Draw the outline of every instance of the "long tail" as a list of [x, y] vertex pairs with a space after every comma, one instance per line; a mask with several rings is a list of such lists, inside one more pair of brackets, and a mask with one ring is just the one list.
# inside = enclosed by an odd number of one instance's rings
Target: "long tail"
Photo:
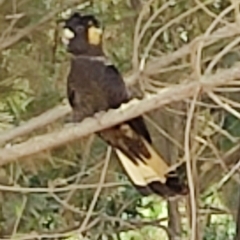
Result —
[[115, 150], [121, 163], [126, 172], [133, 184], [139, 191], [142, 195], [148, 195], [154, 193], [163, 197], [170, 197], [178, 195], [184, 195], [188, 193], [188, 187], [181, 178], [180, 174], [184, 167], [184, 163], [176, 168], [177, 169], [170, 168], [162, 158], [152, 147], [147, 141], [143, 140], [145, 146], [148, 150], [150, 158], [148, 158], [141, 156], [141, 159], [135, 159], [135, 161], [131, 160], [128, 156], [118, 149]]

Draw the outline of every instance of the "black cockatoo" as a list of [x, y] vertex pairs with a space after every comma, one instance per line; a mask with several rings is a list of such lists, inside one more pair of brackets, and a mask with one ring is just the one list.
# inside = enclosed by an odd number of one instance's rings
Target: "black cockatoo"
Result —
[[[67, 91], [69, 102], [72, 108], [74, 120], [80, 122], [85, 118], [91, 116], [100, 111], [117, 108], [123, 103], [127, 103], [131, 98], [125, 85], [122, 77], [117, 68], [106, 60], [102, 47], [102, 30], [98, 21], [93, 15], [82, 15], [79, 13], [73, 13], [64, 23], [62, 39], [68, 50], [72, 55], [70, 72], [69, 72], [67, 84]], [[144, 195], [148, 195], [154, 193], [164, 197], [183, 195], [187, 193], [187, 186], [179, 176], [178, 172], [184, 167], [182, 165], [175, 169], [170, 168], [163, 159], [153, 148], [150, 135], [145, 124], [142, 116], [140, 116], [110, 128], [97, 133], [104, 140], [113, 147], [126, 173], [134, 186]]]

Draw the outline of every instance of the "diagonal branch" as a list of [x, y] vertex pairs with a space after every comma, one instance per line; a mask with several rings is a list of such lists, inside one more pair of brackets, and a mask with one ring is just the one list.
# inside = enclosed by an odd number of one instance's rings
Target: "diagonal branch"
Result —
[[[223, 27], [218, 29], [212, 33], [209, 37], [204, 37], [204, 35], [201, 35], [192, 40], [189, 44], [185, 45], [172, 53], [168, 54], [149, 62], [146, 66], [145, 70], [146, 74], [153, 75], [151, 74], [159, 71], [159, 69], [166, 67], [171, 64], [180, 59], [190, 54], [193, 49], [194, 46], [199, 42], [203, 41], [204, 43], [204, 47], [206, 47], [213, 44], [222, 39], [224, 39], [232, 37], [239, 34], [240, 30], [237, 24], [236, 23], [232, 23], [225, 26]], [[136, 81], [136, 79], [131, 79], [132, 81]]]
[[17, 138], [21, 136], [29, 134], [35, 130], [46, 126], [67, 115], [71, 110], [69, 105], [59, 105], [49, 110], [38, 116], [31, 119], [25, 123], [17, 127], [15, 127], [9, 130], [7, 130], [2, 133], [0, 133], [0, 146], [5, 144], [7, 142]]
[[2, 166], [20, 158], [27, 157], [37, 153], [55, 148], [81, 138], [90, 134], [110, 127], [153, 110], [170, 103], [183, 100], [194, 95], [197, 89], [201, 89], [201, 92], [211, 91], [218, 86], [225, 85], [240, 77], [240, 67], [236, 67], [220, 71], [217, 73], [208, 77], [203, 77], [198, 81], [194, 81], [183, 84], [181, 84], [161, 90], [156, 95], [152, 95], [140, 101], [136, 100], [128, 104], [124, 105], [124, 109], [122, 108], [115, 110], [110, 110], [106, 113], [104, 113], [95, 118], [87, 118], [80, 123], [73, 126], [65, 128], [59, 131], [32, 138], [22, 143], [14, 145], [9, 148], [0, 149], [0, 166]]
[[[232, 23], [215, 31], [208, 39], [203, 39], [203, 36], [200, 36], [194, 39], [193, 41], [174, 52], [167, 55], [161, 57], [156, 60], [150, 61], [146, 66], [146, 74], [150, 74], [152, 75], [157, 71], [162, 68], [167, 66], [181, 58], [191, 53], [192, 47], [196, 42], [204, 40], [206, 46], [210, 45], [223, 38], [234, 36], [240, 32], [240, 30], [237, 26], [236, 23]], [[0, 133], [0, 146], [11, 140], [16, 138], [30, 133], [35, 130], [45, 126], [52, 123], [57, 120], [67, 115], [70, 111], [69, 106], [64, 106], [60, 105], [46, 112], [35, 118], [34, 118], [20, 126]], [[135, 72], [130, 74], [124, 79], [127, 85], [133, 85], [137, 80], [139, 76], [139, 72]], [[78, 1], [73, 0], [68, 4], [74, 4]], [[0, 44], [0, 51], [2, 50], [1, 43]]]

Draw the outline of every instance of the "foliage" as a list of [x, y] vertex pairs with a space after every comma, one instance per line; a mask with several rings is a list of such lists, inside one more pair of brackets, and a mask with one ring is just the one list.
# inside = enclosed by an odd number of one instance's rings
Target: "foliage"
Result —
[[[231, 1], [197, 1], [188, 0], [174, 1], [106, 0], [102, 1], [32, 0], [0, 0], [0, 62], [1, 66], [0, 77], [0, 127], [2, 131], [15, 127], [61, 103], [66, 97], [65, 85], [68, 68], [69, 57], [60, 42], [60, 31], [57, 20], [76, 8], [87, 13], [93, 13], [100, 18], [105, 27], [104, 48], [107, 54], [122, 73], [137, 71], [142, 64], [146, 67], [150, 61], [158, 61], [163, 56], [173, 53], [187, 44], [200, 35], [206, 33], [216, 17], [232, 5]], [[0, 238], [9, 238], [24, 234], [23, 240], [31, 233], [36, 233], [44, 238], [44, 233], [52, 236], [59, 234], [58, 240], [70, 231], [70, 237], [77, 234], [73, 231], [78, 229], [87, 215], [99, 181], [106, 153], [107, 146], [99, 139], [90, 137], [67, 145], [62, 148], [32, 156], [22, 161], [12, 163], [0, 169], [0, 183], [9, 189], [0, 187]], [[214, 206], [218, 200], [217, 209], [229, 208], [231, 212], [227, 211], [219, 217], [213, 213], [203, 214], [203, 239], [232, 239], [234, 230], [234, 225], [232, 209], [236, 208], [238, 199], [229, 204], [235, 189], [234, 180], [229, 181], [228, 192], [223, 188], [219, 189], [215, 186], [235, 163], [234, 160], [217, 174], [213, 174], [217, 159], [237, 145], [239, 137], [239, 117], [217, 105], [208, 97], [203, 96], [197, 105], [192, 132], [193, 145], [191, 150], [192, 158], [200, 160], [197, 166], [200, 172], [198, 178], [202, 196], [200, 205]], [[101, 193], [90, 217], [89, 224], [96, 222], [85, 234], [91, 239], [120, 239], [124, 240], [168, 238], [165, 230], [169, 228], [168, 219], [168, 203], [156, 197], [142, 197], [131, 187], [112, 153], [109, 169], [105, 181], [114, 186], [104, 188]], [[234, 36], [224, 38], [202, 49], [200, 62], [195, 56], [184, 56], [173, 62], [171, 66], [149, 71], [142, 75], [137, 87], [145, 94], [149, 92], [156, 92], [159, 88], [183, 82], [187, 79], [198, 78], [198, 71], [203, 73], [217, 54], [234, 41]], [[164, 113], [157, 111], [150, 117], [154, 123], [148, 121], [156, 146], [169, 159], [182, 157], [184, 145], [183, 136], [189, 100], [185, 99], [183, 110], [171, 104], [164, 109]], [[237, 44], [219, 58], [212, 68], [211, 74], [222, 68], [229, 68], [239, 61], [239, 48]], [[220, 98], [237, 111], [239, 107], [239, 89], [233, 85], [231, 89], [217, 89]], [[175, 219], [181, 219], [183, 237], [190, 236], [188, 209], [189, 205], [184, 201], [178, 201], [180, 212]], [[38, 134], [50, 132], [63, 126], [64, 119], [26, 136], [15, 139], [10, 144], [18, 143]], [[139, 15], [143, 17], [140, 30], [149, 25], [141, 40], [137, 49], [134, 34]], [[229, 13], [222, 17], [214, 30], [225, 26], [227, 21], [234, 22], [237, 9], [232, 9]], [[16, 36], [34, 25], [33, 30], [9, 46], [4, 48]], [[221, 191], [219, 195], [215, 194], [212, 201], [204, 195], [213, 189]], [[183, 124], [174, 129], [173, 125], [180, 111]], [[164, 6], [167, 6], [156, 17], [151, 24], [147, 21]], [[159, 128], [166, 130], [168, 138], [159, 134]], [[47, 21], [38, 24], [42, 19], [55, 11]], [[179, 142], [180, 147], [173, 143], [169, 138]], [[52, 191], [56, 187], [63, 189], [57, 192]], [[153, 40], [160, 28], [162, 32]], [[174, 158], [173, 152], [178, 152]], [[208, 177], [213, 175], [210, 182]], [[174, 19], [174, 24], [169, 24]]]

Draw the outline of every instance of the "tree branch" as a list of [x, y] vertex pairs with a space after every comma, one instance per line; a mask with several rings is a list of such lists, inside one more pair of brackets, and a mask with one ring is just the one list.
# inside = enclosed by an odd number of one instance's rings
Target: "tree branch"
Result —
[[[173, 63], [181, 58], [185, 57], [189, 54], [190, 54], [196, 44], [197, 43], [203, 41], [204, 43], [204, 47], [208, 46], [215, 43], [220, 40], [235, 36], [236, 35], [240, 33], [240, 29], [236, 23], [231, 23], [233, 24], [228, 24], [227, 26], [220, 28], [215, 31], [208, 37], [204, 37], [204, 35], [201, 35], [192, 40], [189, 44], [185, 45], [174, 52], [167, 55], [165, 55], [155, 60], [149, 62], [146, 66], [145, 70], [144, 70], [146, 74], [153, 75], [152, 73], [155, 73], [159, 71], [159, 69], [163, 68]], [[130, 80], [135, 81], [135, 78]]]
[[31, 25], [26, 27], [21, 30], [16, 34], [7, 38], [0, 42], [0, 52], [10, 47], [15, 44], [23, 38], [28, 35], [32, 32], [36, 30], [41, 26], [49, 21], [54, 17], [60, 12], [74, 5], [80, 5], [81, 3], [81, 1], [77, 0], [70, 0], [72, 1], [67, 1], [63, 7], [54, 10], [45, 15], [44, 16], [40, 21], [35, 24]]
[[116, 110], [110, 110], [106, 113], [94, 118], [88, 118], [82, 121], [82, 122], [71, 127], [67, 127], [59, 131], [32, 138], [22, 143], [11, 146], [13, 147], [5, 148], [0, 150], [0, 167], [19, 158], [27, 157], [37, 153], [55, 148], [66, 144], [70, 142], [81, 138], [90, 134], [110, 127], [153, 110], [163, 106], [172, 102], [180, 101], [192, 96], [193, 96], [197, 89], [201, 89], [201, 92], [211, 91], [218, 86], [224, 85], [236, 79], [240, 76], [240, 67], [235, 67], [220, 71], [217, 73], [208, 77], [203, 76], [199, 81], [194, 81], [174, 86], [160, 90], [157, 95], [150, 95], [146, 98], [142, 100], [136, 100]]
[[[194, 39], [193, 41], [174, 52], [156, 59], [158, 60], [150, 61], [147, 65], [144, 73], [153, 75], [157, 71], [162, 68], [167, 66], [181, 58], [191, 53], [192, 47], [196, 42], [204, 40], [206, 46], [212, 44], [221, 39], [233, 36], [239, 33], [240, 30], [237, 26], [235, 22], [219, 29], [214, 32], [208, 39], [204, 39], [202, 35]], [[65, 116], [71, 112], [69, 106], [64, 106], [60, 105], [46, 112], [39, 116], [34, 118], [20, 126], [6, 131], [0, 134], [0, 146], [11, 140], [16, 138], [30, 133], [35, 130], [45, 126], [52, 123], [57, 120]], [[124, 80], [128, 86], [133, 85], [137, 80], [139, 76], [139, 72], [135, 72], [128, 75]], [[73, 0], [68, 4], [76, 4], [77, 0]], [[18, 40], [23, 37], [28, 33], [26, 31], [25, 34], [18, 37]], [[10, 46], [6, 46], [2, 49], [1, 42], [0, 44], [0, 51], [2, 50], [6, 47], [11, 47]], [[41, 20], [42, 25], [46, 20]], [[44, 19], [48, 19], [47, 15]], [[17, 36], [16, 38], [12, 43], [17, 39]]]
[[31, 119], [25, 123], [17, 127], [15, 127], [9, 130], [7, 130], [0, 134], [0, 146], [11, 140], [21, 136], [26, 135], [37, 129], [44, 127], [49, 124], [50, 124], [59, 119], [65, 116], [71, 112], [71, 109], [69, 105], [59, 105], [48, 111], [47, 111], [40, 115]]

